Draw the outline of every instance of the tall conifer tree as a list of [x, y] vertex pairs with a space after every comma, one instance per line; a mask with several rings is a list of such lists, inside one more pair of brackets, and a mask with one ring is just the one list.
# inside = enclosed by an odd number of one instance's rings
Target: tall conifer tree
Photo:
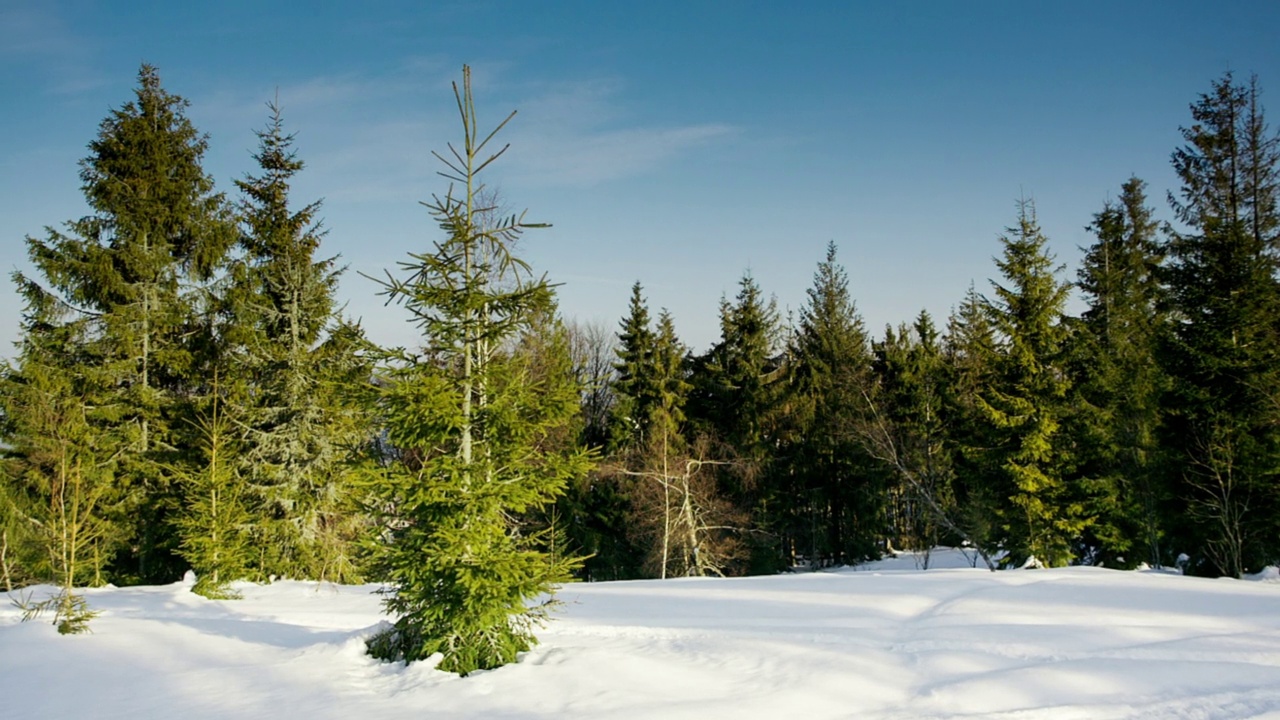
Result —
[[656, 331], [652, 326], [640, 283], [633, 285], [629, 314], [623, 319], [618, 337], [615, 391], [617, 399], [614, 422], [616, 428], [614, 434], [622, 449], [632, 449], [644, 454], [666, 443], [674, 453], [680, 451], [683, 440], [679, 435], [684, 422], [684, 407], [690, 385], [685, 379], [685, 348], [677, 337], [672, 316], [665, 309], [660, 312]]
[[781, 327], [775, 300], [766, 301], [757, 282], [748, 272], [740, 279], [738, 292], [732, 304], [722, 298], [720, 312], [720, 340], [695, 364], [694, 393], [690, 408], [701, 425], [733, 448], [741, 457], [761, 460], [767, 453], [769, 420], [780, 386], [773, 384], [778, 376], [778, 354], [781, 336]]
[[371, 368], [360, 352], [365, 346], [360, 328], [340, 318], [334, 296], [341, 271], [334, 258], [316, 258], [323, 235], [318, 218], [319, 201], [294, 209], [290, 203], [290, 182], [305, 167], [293, 149], [294, 135], [285, 133], [278, 105], [271, 103], [268, 127], [260, 132], [257, 160], [261, 173], [236, 182], [244, 197], [240, 210], [245, 229], [240, 242], [242, 257], [233, 267], [226, 301], [225, 340], [232, 372], [245, 381], [231, 386], [245, 407], [239, 425], [244, 429], [240, 464], [256, 495], [253, 539], [258, 551], [258, 574], [350, 581], [358, 577], [353, 546], [362, 529], [353, 486], [355, 475], [347, 457], [372, 435], [371, 424], [356, 391], [371, 378]]
[[676, 335], [673, 318], [665, 309], [660, 313], [655, 331], [639, 283], [633, 286], [630, 306], [618, 332], [616, 379], [612, 389], [617, 401], [612, 421], [613, 442], [606, 471], [592, 481], [592, 493], [582, 505], [584, 548], [594, 551], [584, 564], [593, 577], [622, 579], [650, 573], [664, 577], [671, 566], [671, 493], [688, 461], [684, 431], [684, 409], [689, 387], [685, 377], [685, 348]]
[[372, 485], [381, 514], [374, 551], [376, 568], [392, 585], [384, 604], [396, 620], [393, 628], [369, 640], [369, 651], [380, 658], [413, 662], [442, 652], [441, 669], [464, 674], [509, 663], [536, 641], [532, 629], [546, 614], [546, 604], [536, 599], [567, 578], [573, 560], [551, 557], [512, 524], [512, 518], [555, 502], [568, 481], [589, 469], [585, 453], [544, 446], [545, 439], [574, 420], [577, 393], [548, 392], [522, 363], [509, 361], [503, 352], [521, 331], [553, 311], [553, 288], [511, 252], [516, 240], [530, 225], [520, 215], [500, 218], [476, 202], [484, 193], [478, 177], [506, 148], [489, 152], [489, 143], [511, 116], [486, 135], [479, 134], [468, 69], [464, 66], [462, 87], [453, 86], [464, 129], [463, 145], [440, 157], [456, 187], [427, 204], [446, 236], [429, 253], [413, 254], [402, 266], [407, 278], [386, 277], [386, 295], [410, 310], [428, 345], [423, 356], [402, 355], [385, 373], [381, 402], [387, 440], [401, 453], [377, 473]]
[[617, 447], [642, 447], [648, 438], [651, 411], [659, 396], [654, 365], [655, 340], [648, 309], [641, 284], [637, 281], [633, 286], [627, 316], [623, 318], [618, 336], [615, 388], [617, 399], [613, 415], [613, 444]]
[[825, 259], [819, 263], [792, 343], [792, 401], [798, 427], [786, 452], [791, 499], [791, 536], [798, 552], [817, 562], [854, 562], [875, 555], [881, 529], [882, 509], [879, 479], [857, 442], [856, 423], [865, 407], [864, 393], [870, 389], [871, 354], [868, 336], [848, 287], [847, 274], [836, 258], [835, 242], [827, 245]]
[[664, 307], [659, 314], [652, 358], [657, 400], [649, 413], [650, 434], [655, 443], [660, 442], [672, 447], [680, 447], [685, 421], [685, 407], [691, 386], [687, 380], [685, 364], [687, 349], [677, 336], [672, 315]]
[[1163, 359], [1172, 380], [1168, 442], [1176, 465], [1182, 467], [1180, 495], [1190, 500], [1190, 522], [1180, 537], [1186, 548], [1204, 548], [1214, 571], [1233, 576], [1277, 558], [1280, 551], [1275, 539], [1280, 452], [1276, 399], [1280, 397], [1280, 292], [1277, 288], [1277, 253], [1280, 240], [1280, 141], [1265, 125], [1256, 79], [1240, 85], [1229, 72], [1191, 106], [1192, 125], [1181, 130], [1186, 144], [1173, 153], [1173, 165], [1183, 186], [1168, 198], [1183, 229], [1172, 231], [1166, 249], [1170, 260], [1167, 276], [1173, 331]]
[[989, 451], [997, 442], [995, 430], [982, 407], [981, 398], [995, 380], [997, 349], [995, 332], [987, 312], [985, 299], [972, 284], [959, 307], [951, 315], [943, 342], [945, 378], [942, 412], [952, 452], [950, 458], [954, 472], [953, 489], [956, 501], [957, 521], [974, 544], [985, 551], [994, 551], [999, 543], [997, 509], [1002, 501], [999, 460]]
[[880, 430], [881, 452], [891, 464], [895, 482], [889, 485], [886, 501], [890, 506], [889, 520], [901, 547], [927, 551], [945, 540], [953, 542], [970, 539], [962, 528], [954, 500], [952, 455], [953, 447], [945, 425], [946, 373], [939, 335], [928, 312], [922, 311], [911, 326], [901, 325], [897, 332], [887, 329], [885, 340], [875, 344], [875, 373], [877, 381], [873, 423]]
[[101, 370], [100, 379], [115, 395], [111, 402], [120, 411], [110, 419], [100, 418], [105, 435], [120, 437], [118, 481], [130, 496], [127, 515], [135, 523], [131, 549], [119, 568], [121, 577], [155, 581], [171, 580], [182, 567], [176, 555], [175, 515], [180, 500], [162, 461], [172, 449], [170, 430], [179, 400], [192, 386], [193, 346], [202, 334], [196, 308], [206, 296], [201, 287], [222, 263], [234, 235], [226, 204], [200, 165], [207, 143], [185, 116], [187, 101], [164, 90], [155, 67], [142, 65], [134, 100], [110, 112], [81, 165], [82, 190], [93, 214], [66, 224], [66, 233], [50, 228], [45, 239], [27, 239], [33, 264], [55, 294], [92, 318], [94, 343], [87, 345], [83, 361]]
[[1151, 209], [1146, 205], [1145, 183], [1133, 177], [1123, 185], [1120, 197], [1097, 213], [1088, 229], [1098, 238], [1085, 252], [1077, 283], [1088, 303], [1073, 337], [1071, 359], [1076, 394], [1081, 404], [1071, 425], [1080, 448], [1079, 469], [1085, 483], [1092, 484], [1097, 520], [1090, 532], [1088, 552], [1109, 565], [1132, 565], [1144, 560], [1156, 566], [1161, 563], [1159, 518], [1164, 491], [1158, 459], [1158, 432], [1162, 414], [1160, 403], [1168, 384], [1158, 364], [1157, 345], [1167, 321], [1158, 306], [1161, 294], [1158, 275], [1162, 259]]
[[1062, 426], [1070, 384], [1062, 364], [1067, 332], [1063, 317], [1069, 286], [1059, 279], [1031, 203], [1024, 201], [1019, 204], [1019, 222], [1000, 238], [1005, 252], [996, 263], [1007, 284], [993, 282], [995, 298], [986, 303], [987, 313], [1001, 343], [993, 381], [979, 396], [979, 404], [995, 432], [997, 444], [991, 451], [994, 463], [1000, 470], [1000, 492], [1009, 502], [1002, 507], [1001, 522], [1014, 560], [1032, 555], [1047, 566], [1063, 566], [1072, 559], [1073, 545], [1088, 524], [1077, 489], [1068, 484], [1069, 461]]
[[770, 463], [778, 435], [779, 406], [783, 388], [783, 369], [780, 354], [782, 328], [774, 298], [766, 301], [758, 284], [749, 273], [742, 276], [734, 303], [722, 298], [720, 312], [720, 339], [707, 353], [694, 361], [690, 379], [691, 388], [688, 409], [692, 435], [713, 438], [719, 445], [723, 459], [733, 459], [734, 471], [721, 473], [722, 488], [726, 498], [750, 517], [753, 528], [765, 532], [752, 534], [750, 571], [772, 572], [783, 566], [787, 555], [780, 528], [786, 498], [771, 472]]

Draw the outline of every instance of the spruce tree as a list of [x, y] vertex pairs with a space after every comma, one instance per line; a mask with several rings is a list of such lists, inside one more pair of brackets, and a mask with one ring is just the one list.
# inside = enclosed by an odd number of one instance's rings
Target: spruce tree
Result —
[[130, 499], [124, 517], [134, 525], [129, 554], [121, 558], [116, 579], [170, 581], [180, 572], [174, 519], [181, 501], [165, 465], [172, 448], [170, 430], [178, 400], [193, 382], [193, 341], [201, 335], [195, 308], [205, 294], [203, 287], [220, 265], [234, 236], [225, 203], [200, 165], [207, 143], [185, 116], [186, 101], [163, 90], [156, 68], [143, 64], [134, 99], [105, 118], [81, 165], [82, 190], [93, 214], [66, 224], [66, 233], [49, 227], [45, 240], [27, 238], [32, 263], [53, 293], [91, 319], [93, 327], [83, 361], [100, 371], [94, 375], [115, 394], [110, 403], [119, 410], [110, 419], [100, 418], [102, 434], [119, 439], [117, 481]]
[[209, 397], [204, 398], [184, 434], [184, 444], [195, 457], [175, 470], [175, 474], [183, 488], [184, 506], [179, 522], [182, 554], [198, 577], [192, 591], [213, 599], [234, 599], [240, 596], [228, 587], [232, 581], [246, 577], [254, 557], [247, 533], [251, 521], [247, 488], [235, 458], [242, 448], [235, 431], [237, 419], [229, 416], [222, 395], [222, 388], [215, 375]]
[[689, 387], [685, 377], [685, 348], [676, 335], [673, 318], [664, 308], [654, 330], [639, 282], [633, 286], [630, 306], [618, 334], [616, 374], [612, 392], [616, 400], [611, 433], [613, 440], [607, 462], [591, 480], [590, 493], [578, 507], [581, 526], [576, 531], [584, 537], [583, 549], [593, 553], [583, 564], [592, 578], [622, 579], [647, 575], [659, 577], [695, 571], [673, 559], [672, 491], [680, 492], [678, 472], [689, 460], [684, 436], [684, 409]]
[[356, 580], [355, 543], [362, 529], [354, 488], [355, 476], [347, 457], [372, 435], [371, 424], [355, 390], [368, 383], [372, 369], [361, 353], [365, 346], [361, 328], [340, 318], [334, 297], [341, 272], [334, 258], [316, 258], [324, 234], [318, 221], [319, 201], [294, 209], [290, 203], [290, 184], [304, 166], [293, 149], [294, 135], [285, 133], [279, 107], [271, 102], [268, 126], [258, 133], [259, 147], [255, 157], [261, 172], [236, 182], [244, 197], [239, 210], [245, 230], [239, 243], [242, 255], [233, 266], [223, 303], [225, 318], [221, 330], [230, 367], [224, 369], [246, 379], [228, 399], [245, 405], [238, 421], [242, 436], [238, 471], [246, 476], [254, 494], [253, 543], [258, 549], [258, 575], [301, 577], [344, 582]]
[[551, 557], [511, 523], [513, 518], [555, 502], [569, 480], [585, 472], [589, 463], [584, 452], [545, 449], [542, 441], [573, 421], [578, 397], [548, 392], [525, 365], [504, 352], [520, 333], [553, 310], [553, 288], [511, 251], [527, 224], [521, 216], [498, 217], [476, 201], [484, 192], [478, 176], [506, 149], [489, 152], [489, 145], [511, 116], [486, 135], [479, 135], [468, 67], [464, 67], [462, 88], [453, 86], [465, 133], [461, 148], [450, 147], [444, 175], [457, 184], [428, 204], [445, 235], [429, 253], [413, 254], [402, 264], [404, 279], [387, 274], [384, 293], [410, 311], [427, 345], [422, 355], [403, 354], [384, 371], [380, 407], [387, 441], [400, 452], [375, 475], [371, 487], [380, 514], [374, 549], [376, 570], [391, 583], [384, 606], [396, 619], [393, 627], [369, 640], [369, 652], [379, 658], [412, 662], [441, 653], [440, 669], [464, 674], [509, 663], [535, 642], [534, 626], [546, 616], [548, 601], [539, 599], [569, 577], [572, 559]]
[[1166, 275], [1173, 332], [1161, 357], [1172, 380], [1166, 441], [1175, 466], [1182, 468], [1177, 494], [1188, 501], [1191, 512], [1179, 533], [1182, 546], [1214, 571], [1234, 577], [1275, 559], [1280, 552], [1275, 539], [1280, 453], [1276, 398], [1280, 397], [1280, 293], [1276, 282], [1280, 221], [1276, 200], [1280, 194], [1280, 139], [1268, 132], [1255, 80], [1239, 85], [1229, 72], [1191, 106], [1192, 125], [1181, 130], [1186, 144], [1173, 153], [1173, 165], [1182, 185], [1177, 195], [1168, 196], [1182, 230], [1171, 230], [1165, 249], [1170, 260]]
[[633, 481], [625, 486], [631, 499], [632, 534], [635, 544], [647, 549], [645, 564], [651, 576], [720, 575], [739, 558], [742, 545], [736, 531], [743, 525], [738, 514], [721, 493], [714, 473], [701, 470], [719, 463], [707, 457], [706, 441], [696, 437], [692, 445], [687, 441], [685, 407], [691, 386], [686, 377], [686, 348], [677, 336], [671, 314], [664, 308], [660, 313], [645, 373], [651, 379], [652, 399], [645, 411], [648, 429], [644, 444], [624, 456], [625, 474]]
[[656, 332], [652, 326], [640, 284], [635, 283], [628, 314], [622, 321], [617, 350], [616, 379], [613, 386], [616, 401], [613, 434], [618, 439], [615, 449], [621, 452], [633, 451], [643, 455], [666, 443], [674, 452], [684, 443], [680, 435], [685, 418], [684, 407], [690, 386], [686, 379], [685, 359], [686, 349], [677, 337], [672, 316], [665, 308], [661, 311]]
[[1001, 536], [996, 518], [1002, 500], [1000, 460], [989, 451], [997, 444], [996, 430], [989, 421], [981, 400], [995, 380], [997, 364], [997, 338], [987, 311], [985, 299], [972, 284], [959, 307], [951, 315], [943, 342], [945, 377], [942, 414], [952, 452], [950, 458], [954, 472], [953, 486], [958, 524], [969, 541], [988, 556], [997, 549]]
[[687, 349], [677, 336], [672, 315], [666, 308], [660, 310], [652, 356], [652, 364], [657, 400], [648, 413], [651, 443], [662, 442], [671, 446], [680, 446], [686, 417], [684, 410], [691, 386], [686, 377], [686, 363]]
[[922, 311], [911, 326], [901, 325], [896, 332], [888, 328], [883, 342], [874, 344], [876, 391], [870, 400], [874, 403], [868, 425], [878, 432], [872, 435], [871, 451], [887, 464], [895, 480], [888, 488], [889, 523], [901, 547], [924, 551], [927, 564], [929, 550], [945, 541], [971, 540], [959, 522], [953, 491], [953, 447], [947, 432], [944, 407], [947, 380], [939, 335], [928, 312]]
[[767, 456], [770, 415], [781, 387], [773, 383], [780, 375], [778, 352], [781, 338], [781, 327], [775, 301], [771, 298], [766, 302], [758, 285], [748, 272], [741, 278], [734, 304], [722, 298], [720, 312], [720, 339], [707, 353], [696, 360], [691, 381], [693, 387], [689, 407], [691, 417], [697, 420], [697, 430], [710, 433], [733, 449], [739, 457], [759, 462]]
[[614, 410], [612, 437], [614, 447], [630, 447], [643, 446], [648, 435], [652, 407], [658, 398], [657, 381], [653, 374], [654, 335], [641, 284], [637, 281], [633, 286], [627, 315], [621, 322], [616, 351], [618, 360], [615, 365], [616, 377], [613, 386], [617, 400]]
[[793, 440], [784, 450], [789, 468], [778, 475], [790, 480], [790, 534], [797, 551], [816, 563], [855, 562], [876, 555], [880, 530], [882, 487], [857, 439], [856, 424], [865, 405], [864, 393], [869, 389], [871, 363], [870, 342], [851, 294], [845, 269], [837, 262], [835, 243], [828, 243], [825, 259], [819, 264], [792, 343], [791, 404], [795, 409]]
[[775, 299], [766, 300], [751, 274], [742, 276], [734, 303], [722, 298], [720, 313], [721, 338], [707, 353], [693, 361], [688, 409], [691, 435], [709, 437], [719, 446], [719, 459], [733, 462], [730, 471], [721, 473], [722, 488], [727, 499], [750, 517], [752, 528], [761, 531], [752, 535], [750, 571], [773, 572], [784, 566], [787, 554], [778, 531], [782, 518], [781, 507], [784, 502], [779, 484], [771, 482], [769, 464], [777, 439], [783, 370], [780, 353], [781, 328]]
[[60, 588], [55, 598], [24, 608], [31, 616], [52, 608], [57, 629], [63, 634], [84, 632], [93, 614], [75, 588], [86, 583], [103, 584], [105, 563], [122, 539], [119, 508], [123, 498], [115, 479], [120, 439], [103, 430], [119, 411], [101, 378], [102, 368], [85, 361], [88, 348], [95, 342], [87, 318], [76, 316], [40, 286], [14, 274], [26, 303], [18, 358], [0, 372], [0, 415], [3, 419], [3, 498], [8, 511], [16, 514], [13, 540], [24, 575], [33, 579], [50, 580]]
[[1133, 177], [1123, 185], [1119, 199], [1107, 202], [1088, 227], [1098, 240], [1086, 250], [1077, 283], [1088, 305], [1073, 336], [1070, 357], [1077, 407], [1070, 432], [1078, 438], [1081, 481], [1092, 486], [1095, 521], [1086, 540], [1089, 559], [1111, 565], [1133, 565], [1145, 559], [1153, 565], [1160, 565], [1161, 507], [1164, 493], [1157, 440], [1162, 414], [1160, 402], [1168, 384], [1158, 364], [1157, 345], [1167, 321], [1158, 306], [1161, 290], [1157, 277], [1162, 258], [1151, 208], [1146, 206], [1145, 183]]
[[1072, 560], [1073, 544], [1088, 525], [1080, 494], [1068, 481], [1070, 459], [1062, 429], [1070, 383], [1061, 362], [1068, 331], [1062, 319], [1069, 288], [1058, 276], [1030, 201], [1019, 204], [1018, 224], [1001, 237], [1003, 256], [996, 262], [1007, 284], [993, 282], [995, 297], [985, 307], [1001, 345], [992, 382], [979, 396], [979, 404], [994, 432], [998, 444], [991, 450], [994, 463], [1001, 471], [999, 491], [1007, 500], [1000, 517], [1012, 561], [1033, 556], [1048, 567], [1065, 565]]

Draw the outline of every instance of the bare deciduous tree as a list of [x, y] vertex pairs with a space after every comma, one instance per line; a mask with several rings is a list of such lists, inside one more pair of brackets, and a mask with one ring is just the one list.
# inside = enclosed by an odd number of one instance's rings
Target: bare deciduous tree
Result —
[[673, 453], [665, 442], [642, 470], [620, 469], [619, 473], [634, 479], [633, 500], [637, 526], [650, 545], [650, 566], [659, 577], [723, 575], [730, 564], [742, 558], [743, 546], [739, 538], [745, 530], [741, 516], [718, 494], [715, 475], [702, 470], [714, 466], [726, 466], [729, 462], [704, 459], [704, 447], [696, 447], [693, 454]]
[[616, 335], [603, 321], [590, 321], [584, 322], [575, 320], [566, 323], [574, 371], [583, 389], [582, 404], [582, 413], [584, 425], [584, 439], [588, 445], [601, 446], [607, 438], [609, 418], [615, 402], [612, 382], [616, 374], [614, 363], [616, 359]]
[[1188, 482], [1195, 492], [1189, 505], [1193, 516], [1212, 528], [1207, 534], [1205, 551], [1222, 572], [1233, 577], [1240, 577], [1244, 568], [1245, 547], [1248, 540], [1247, 523], [1251, 502], [1250, 488], [1246, 478], [1238, 466], [1238, 446], [1229, 432], [1213, 431], [1213, 438], [1199, 442], [1198, 452], [1192, 454]]

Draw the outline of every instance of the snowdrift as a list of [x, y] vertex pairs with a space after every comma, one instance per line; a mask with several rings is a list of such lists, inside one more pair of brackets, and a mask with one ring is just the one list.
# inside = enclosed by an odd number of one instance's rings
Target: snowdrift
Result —
[[280, 582], [267, 586], [239, 585], [242, 601], [209, 601], [191, 593], [188, 585], [88, 590], [89, 606], [101, 612], [90, 635], [61, 637], [47, 621], [21, 622], [17, 607], [0, 608], [0, 708], [13, 720], [56, 718], [452, 718], [915, 718], [1217, 718], [1280, 717], [1280, 583], [1246, 582], [1091, 568], [988, 572], [944, 552], [924, 573], [902, 558], [858, 570], [725, 580], [694, 579], [569, 585], [559, 594], [565, 605], [536, 648], [515, 665], [463, 679], [420, 665], [381, 665], [363, 654], [363, 640], [383, 620], [376, 588]]

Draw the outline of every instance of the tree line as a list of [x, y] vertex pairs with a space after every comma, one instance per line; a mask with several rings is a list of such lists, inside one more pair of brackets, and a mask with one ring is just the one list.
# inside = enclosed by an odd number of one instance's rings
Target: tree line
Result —
[[[0, 563], [7, 588], [51, 580], [63, 590], [47, 603], [63, 632], [81, 631], [92, 616], [75, 586], [172, 582], [194, 569], [196, 593], [230, 599], [234, 580], [386, 581], [395, 624], [369, 641], [373, 655], [410, 661], [444, 653], [443, 668], [463, 673], [508, 662], [528, 646], [548, 607], [541, 593], [571, 577], [592, 580], [774, 572], [860, 562], [897, 550], [964, 544], [989, 566], [1182, 564], [1189, 572], [1238, 576], [1280, 559], [1280, 240], [1280, 142], [1265, 124], [1257, 83], [1225, 75], [1195, 101], [1172, 161], [1181, 186], [1167, 194], [1173, 222], [1159, 222], [1142, 180], [1130, 177], [1087, 224], [1093, 239], [1072, 282], [1053, 258], [1031, 202], [1022, 201], [1002, 237], [991, 288], [973, 287], [941, 323], [927, 313], [873, 336], [860, 317], [834, 242], [818, 265], [803, 309], [788, 323], [749, 273], [719, 306], [720, 338], [700, 355], [680, 342], [670, 312], [651, 313], [640, 281], [616, 330], [562, 318], [551, 283], [516, 255], [518, 238], [541, 225], [509, 213], [481, 176], [506, 148], [478, 124], [467, 70], [455, 93], [464, 140], [438, 153], [449, 189], [425, 203], [443, 237], [377, 279], [388, 302], [406, 307], [420, 336], [413, 348], [377, 347], [336, 303], [339, 259], [323, 256], [319, 202], [296, 203], [289, 184], [304, 168], [275, 104], [259, 137], [255, 171], [236, 181], [234, 198], [218, 191], [200, 164], [208, 143], [185, 116], [187, 101], [163, 89], [156, 69], [143, 65], [133, 98], [104, 118], [79, 173], [90, 214], [26, 239], [33, 271], [12, 276], [25, 304], [16, 356], [0, 369]], [[1073, 286], [1087, 305], [1077, 318], [1066, 311]]]
[[[964, 544], [989, 566], [1093, 564], [1114, 567], [1179, 565], [1189, 572], [1239, 577], [1280, 559], [1280, 423], [1280, 283], [1276, 273], [1280, 253], [1280, 142], [1265, 124], [1256, 77], [1242, 83], [1228, 73], [1196, 100], [1171, 161], [1182, 186], [1168, 193], [1172, 222], [1159, 221], [1143, 180], [1129, 177], [1086, 226], [1093, 238], [1072, 283], [1054, 259], [1030, 201], [1019, 201], [1013, 221], [1000, 238], [996, 277], [984, 293], [973, 286], [941, 325], [926, 312], [875, 337], [864, 326], [832, 242], [795, 323], [785, 323], [749, 273], [741, 279], [736, 297], [721, 300], [719, 341], [700, 356], [680, 345], [666, 310], [654, 323], [639, 282], [616, 339], [617, 362], [590, 377], [607, 395], [584, 406], [587, 442], [605, 449], [601, 468], [564, 500], [570, 531], [588, 552], [586, 575], [600, 579], [716, 573], [737, 574], [860, 562], [893, 550]], [[1078, 317], [1066, 312], [1073, 286], [1087, 306]], [[597, 356], [610, 339], [596, 332]]]

